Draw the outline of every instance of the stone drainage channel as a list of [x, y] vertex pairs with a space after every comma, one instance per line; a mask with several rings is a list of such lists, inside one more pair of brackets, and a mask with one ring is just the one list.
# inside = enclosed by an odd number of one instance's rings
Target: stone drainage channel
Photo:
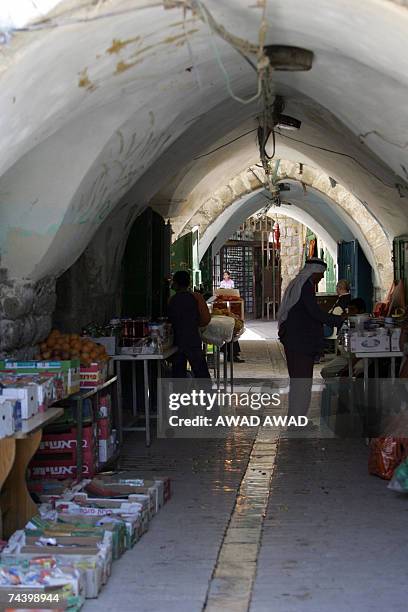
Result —
[[210, 581], [205, 604], [203, 608], [204, 612], [247, 612], [250, 605], [252, 590], [256, 575], [258, 553], [260, 548], [264, 518], [266, 513], [272, 476], [278, 447], [279, 433], [260, 427], [254, 442], [245, 473], [241, 482], [234, 508], [219, 551], [217, 562]]

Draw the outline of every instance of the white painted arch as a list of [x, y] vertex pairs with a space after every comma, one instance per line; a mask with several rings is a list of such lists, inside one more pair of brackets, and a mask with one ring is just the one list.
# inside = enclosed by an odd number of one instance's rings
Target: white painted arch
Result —
[[[52, 13], [56, 28], [41, 23], [34, 31], [16, 33], [4, 48], [0, 68], [0, 115], [2, 119], [2, 138], [0, 144], [0, 244], [2, 265], [11, 276], [36, 279], [62, 273], [87, 249], [100, 259], [101, 277], [109, 284], [133, 218], [149, 203], [174, 220], [175, 227], [183, 228], [205, 199], [258, 159], [253, 135], [259, 106], [255, 103], [243, 107], [229, 98], [222, 73], [215, 60], [205, 25], [188, 11], [184, 24], [182, 7], [166, 9], [159, 0], [114, 0], [97, 4], [74, 0], [62, 0]], [[408, 79], [408, 55], [404, 52], [408, 33], [408, 10], [386, 0], [308, 0], [276, 0], [269, 2], [267, 42], [304, 46], [315, 53], [313, 69], [307, 73], [274, 73], [274, 91], [286, 98], [287, 112], [302, 120], [302, 128], [292, 141], [284, 134], [278, 137], [278, 155], [293, 162], [303, 162], [332, 177], [364, 203], [379, 222], [389, 240], [408, 229], [408, 212], [405, 181], [408, 165], [408, 109], [406, 102]], [[244, 0], [203, 0], [215, 17], [227, 30], [252, 42], [257, 40], [260, 16], [257, 3]], [[243, 97], [254, 93], [254, 72], [228, 43], [219, 42], [219, 50], [235, 92]], [[212, 153], [214, 149], [239, 136], [239, 140]]]

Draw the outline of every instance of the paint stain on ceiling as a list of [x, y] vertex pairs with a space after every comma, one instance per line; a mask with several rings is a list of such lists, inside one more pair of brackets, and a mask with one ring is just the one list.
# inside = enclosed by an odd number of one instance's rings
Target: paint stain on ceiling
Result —
[[120, 53], [122, 49], [126, 47], [127, 45], [138, 42], [141, 40], [141, 36], [136, 36], [136, 37], [128, 39], [123, 40], [117, 39], [113, 39], [112, 42], [111, 46], [106, 50], [106, 53], [111, 54], [116, 54]]
[[90, 92], [94, 91], [97, 87], [89, 78], [88, 73], [88, 69], [84, 68], [79, 74], [78, 87], [83, 88]]
[[142, 60], [138, 60], [134, 62], [131, 62], [119, 61], [116, 66], [116, 69], [114, 74], [117, 75], [122, 73], [142, 62]]

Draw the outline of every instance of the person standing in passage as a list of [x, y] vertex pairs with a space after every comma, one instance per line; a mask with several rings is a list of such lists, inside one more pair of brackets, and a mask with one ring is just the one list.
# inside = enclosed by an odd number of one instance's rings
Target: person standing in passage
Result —
[[177, 271], [173, 277], [173, 288], [176, 293], [170, 300], [168, 306], [168, 318], [173, 327], [175, 344], [178, 348], [178, 352], [173, 356], [172, 373], [173, 378], [185, 378], [187, 374], [187, 362], [189, 362], [195, 378], [204, 379], [210, 379], [210, 375], [202, 347], [202, 343], [199, 328], [208, 324], [211, 317], [202, 294], [190, 292], [190, 274], [186, 271]]
[[343, 321], [342, 317], [324, 312], [317, 303], [315, 293], [315, 286], [324, 276], [327, 266], [325, 262], [317, 258], [313, 258], [306, 261], [305, 266], [291, 282], [286, 289], [278, 314], [279, 338], [284, 347], [290, 380], [289, 403], [288, 416], [306, 416], [310, 405], [314, 360], [321, 352], [324, 345], [323, 324], [335, 327], [340, 327]]

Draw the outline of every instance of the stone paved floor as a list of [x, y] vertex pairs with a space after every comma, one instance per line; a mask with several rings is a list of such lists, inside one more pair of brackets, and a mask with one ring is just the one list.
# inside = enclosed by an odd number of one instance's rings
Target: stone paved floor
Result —
[[[241, 430], [225, 440], [158, 440], [147, 450], [138, 434], [127, 437], [121, 467], [169, 474], [173, 480], [174, 497], [153, 520], [149, 530], [135, 547], [114, 564], [111, 579], [97, 600], [87, 602], [84, 610], [171, 612], [287, 612], [378, 612], [407, 610], [408, 574], [405, 543], [408, 526], [408, 500], [388, 491], [385, 482], [367, 475], [367, 448], [361, 440], [280, 439], [277, 454], [269, 452], [275, 441], [258, 433], [254, 446], [255, 432]], [[242, 353], [247, 362], [236, 368], [235, 376], [257, 380], [285, 374], [285, 366], [272, 324], [257, 323], [249, 330], [261, 337], [242, 339]], [[251, 486], [260, 496], [251, 496]]]

